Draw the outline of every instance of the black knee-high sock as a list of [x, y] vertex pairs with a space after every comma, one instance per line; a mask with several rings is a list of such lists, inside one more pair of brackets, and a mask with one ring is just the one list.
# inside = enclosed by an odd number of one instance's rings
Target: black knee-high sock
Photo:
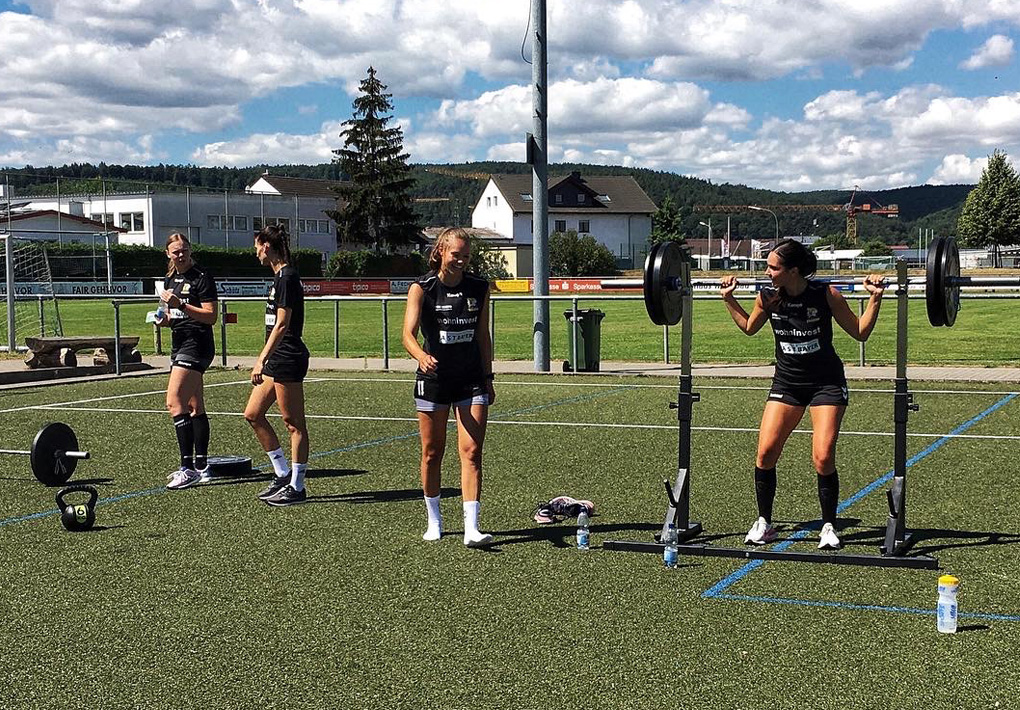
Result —
[[210, 437], [210, 433], [209, 418], [205, 412], [192, 417], [194, 436], [194, 450], [195, 454], [194, 459], [195, 469], [200, 470], [206, 468], [207, 464], [208, 448]]
[[759, 516], [764, 518], [767, 522], [771, 523], [772, 519], [773, 503], [776, 491], [777, 484], [776, 467], [763, 469], [756, 466], [754, 473], [756, 502]]
[[818, 494], [821, 510], [823, 523], [830, 523], [835, 525], [836, 519], [836, 513], [839, 495], [839, 480], [837, 471], [833, 471], [830, 475], [818, 475]]
[[173, 417], [173, 421], [179, 448], [182, 468], [189, 469], [193, 469], [194, 465], [193, 455], [194, 443], [194, 430], [192, 416], [188, 413], [184, 413]]

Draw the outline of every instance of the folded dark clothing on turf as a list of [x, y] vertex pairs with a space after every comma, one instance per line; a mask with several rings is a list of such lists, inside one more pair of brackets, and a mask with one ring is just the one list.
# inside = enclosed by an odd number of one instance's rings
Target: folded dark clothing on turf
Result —
[[592, 501], [574, 499], [569, 496], [559, 496], [547, 502], [539, 504], [534, 514], [534, 520], [540, 524], [547, 524], [561, 521], [564, 517], [578, 517], [583, 509], [590, 516], [594, 515], [595, 505]]

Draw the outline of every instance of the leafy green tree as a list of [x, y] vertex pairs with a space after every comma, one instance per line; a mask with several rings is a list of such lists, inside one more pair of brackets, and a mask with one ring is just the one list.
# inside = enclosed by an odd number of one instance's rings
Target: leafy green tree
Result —
[[1020, 178], [1003, 151], [995, 150], [989, 158], [978, 184], [967, 196], [957, 224], [957, 233], [962, 245], [982, 248], [991, 246], [995, 265], [999, 265], [999, 247], [1015, 243], [1020, 239]]
[[341, 124], [345, 127], [340, 134], [345, 146], [333, 152], [345, 179], [336, 189], [346, 205], [331, 216], [338, 222], [341, 242], [366, 242], [379, 252], [385, 248], [408, 245], [420, 231], [414, 211], [411, 192], [415, 182], [406, 161], [409, 155], [403, 152], [403, 137], [401, 128], [388, 126], [392, 112], [391, 94], [385, 93], [386, 86], [379, 80], [373, 67], [369, 67], [366, 77], [359, 86], [360, 95], [353, 101], [353, 117]]
[[550, 276], [592, 276], [613, 275], [617, 273], [615, 257], [608, 247], [596, 241], [591, 234], [579, 237], [575, 229], [567, 232], [554, 232], [549, 239]]
[[508, 262], [504, 254], [490, 243], [478, 237], [470, 236], [471, 258], [468, 267], [469, 271], [489, 281], [500, 279], [510, 279], [510, 274], [508, 268]]
[[[649, 240], [652, 245], [667, 241], [674, 241], [683, 244], [686, 240], [683, 229], [684, 213], [676, 204], [671, 195], [667, 195], [663, 200], [657, 211], [652, 216], [652, 228]], [[685, 211], [690, 212], [689, 207]]]
[[853, 248], [846, 236], [845, 232], [834, 232], [814, 242], [811, 247], [814, 251], [822, 248], [848, 249]]
[[893, 252], [890, 246], [884, 242], [878, 239], [873, 239], [863, 242], [861, 256], [868, 257], [879, 256], [877, 257], [887, 256], [891, 256]]

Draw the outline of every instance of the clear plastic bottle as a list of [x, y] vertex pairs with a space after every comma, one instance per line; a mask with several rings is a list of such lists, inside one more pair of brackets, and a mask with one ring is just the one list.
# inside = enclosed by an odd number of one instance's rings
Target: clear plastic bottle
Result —
[[578, 516], [578, 524], [576, 536], [576, 544], [578, 550], [585, 551], [590, 548], [590, 519], [586, 510], [581, 510]]
[[675, 568], [678, 563], [678, 559], [677, 532], [673, 523], [670, 523], [664, 536], [662, 541], [664, 545], [663, 552], [663, 563], [668, 568]]
[[957, 629], [958, 610], [957, 595], [959, 580], [953, 575], [941, 575], [938, 581], [937, 624], [937, 630], [941, 633], [955, 633]]

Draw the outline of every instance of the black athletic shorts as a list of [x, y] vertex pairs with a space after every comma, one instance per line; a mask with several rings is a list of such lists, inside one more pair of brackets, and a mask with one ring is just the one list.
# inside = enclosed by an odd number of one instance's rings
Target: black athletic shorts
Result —
[[789, 405], [803, 407], [831, 405], [848, 406], [848, 391], [846, 383], [803, 386], [792, 386], [784, 383], [773, 381], [768, 397], [768, 401], [778, 401]]
[[271, 358], [264, 364], [263, 375], [272, 378], [274, 382], [287, 383], [301, 383], [305, 378], [309, 368], [309, 355], [297, 355], [284, 358]]
[[177, 367], [203, 373], [209, 368], [215, 356], [214, 350], [191, 343], [187, 343], [178, 350], [171, 351], [170, 362], [171, 367]]
[[429, 412], [441, 408], [453, 406], [468, 406], [474, 404], [489, 404], [487, 384], [467, 381], [448, 382], [431, 378], [425, 378], [417, 373], [414, 388], [414, 397], [417, 411]]

